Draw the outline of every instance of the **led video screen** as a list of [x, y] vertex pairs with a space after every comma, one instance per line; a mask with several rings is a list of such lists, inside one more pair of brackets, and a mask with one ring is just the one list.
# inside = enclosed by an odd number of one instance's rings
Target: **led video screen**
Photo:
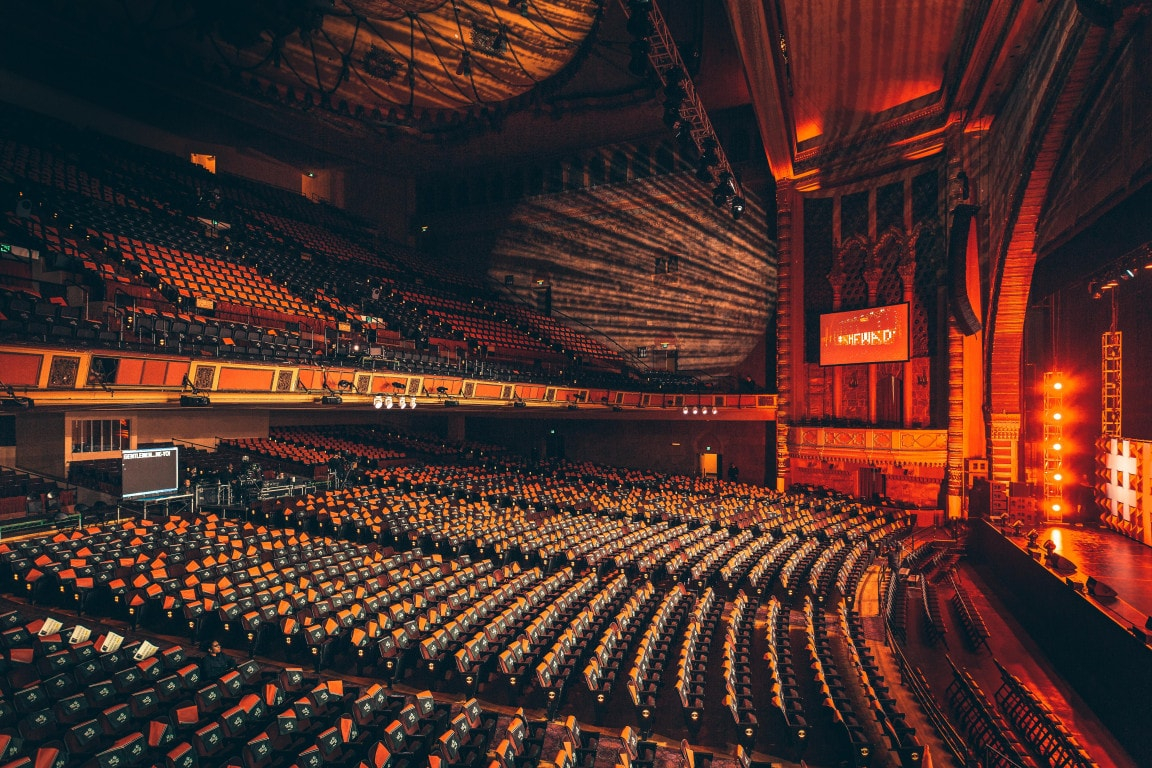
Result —
[[159, 495], [176, 491], [179, 485], [178, 447], [174, 446], [167, 446], [144, 449], [126, 450], [122, 452], [122, 498], [126, 499]]
[[864, 309], [824, 314], [820, 316], [820, 365], [825, 366], [870, 363], [908, 361], [910, 352], [909, 333], [909, 307], [906, 303]]

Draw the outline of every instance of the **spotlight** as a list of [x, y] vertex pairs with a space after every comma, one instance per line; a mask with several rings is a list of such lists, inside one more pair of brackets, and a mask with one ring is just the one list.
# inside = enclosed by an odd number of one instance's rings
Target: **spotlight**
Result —
[[472, 73], [470, 53], [468, 50], [463, 50], [460, 61], [456, 69], [456, 75], [461, 76], [470, 76]]
[[741, 197], [738, 196], [733, 198], [731, 206], [731, 213], [734, 220], [739, 220], [743, 215], [745, 211], [745, 200]]
[[683, 415], [688, 415], [689, 411], [690, 410], [686, 407], [684, 407], [683, 410]]
[[417, 401], [415, 395], [409, 397], [409, 408], [414, 410], [417, 406]]
[[717, 413], [717, 409], [714, 405], [712, 408], [712, 415], [716, 415]]
[[384, 403], [384, 399], [380, 395], [376, 395], [373, 399], [373, 407], [378, 410], [381, 409]]
[[1062, 382], [1061, 381], [1057, 381], [1052, 384], [1054, 390], [1062, 390], [1063, 386]]
[[699, 414], [699, 410], [698, 407], [693, 407], [692, 412], [693, 415], [697, 415]]
[[400, 409], [405, 409], [407, 406], [407, 402], [405, 396], [400, 396], [398, 404]]
[[386, 409], [390, 409], [393, 407], [394, 403], [393, 399], [391, 395], [385, 397], [383, 402]]
[[723, 171], [720, 175], [719, 182], [713, 191], [713, 202], [718, 207], [722, 207], [728, 199], [735, 195], [736, 191], [735, 181], [731, 173], [727, 171]]

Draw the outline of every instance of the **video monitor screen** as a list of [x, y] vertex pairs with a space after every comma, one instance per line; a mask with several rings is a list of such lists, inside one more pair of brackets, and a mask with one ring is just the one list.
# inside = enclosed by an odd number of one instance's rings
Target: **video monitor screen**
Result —
[[179, 488], [179, 472], [178, 449], [175, 445], [143, 449], [128, 450], [122, 451], [122, 498], [127, 499], [171, 493]]
[[865, 309], [825, 314], [820, 316], [820, 365], [825, 366], [870, 363], [908, 361], [910, 354], [909, 323], [909, 304], [903, 303]]

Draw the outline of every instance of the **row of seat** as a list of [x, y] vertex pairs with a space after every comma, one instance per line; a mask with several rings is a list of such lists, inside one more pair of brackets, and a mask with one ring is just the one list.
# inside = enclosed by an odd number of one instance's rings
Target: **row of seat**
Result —
[[685, 613], [687, 589], [681, 584], [677, 584], [665, 593], [640, 637], [626, 680], [626, 687], [635, 708], [635, 713], [642, 735], [650, 734], [655, 720], [657, 697], [665, 684], [664, 673], [670, 653], [671, 637], [681, 622]]
[[724, 609], [724, 601], [716, 599], [716, 592], [708, 586], [702, 593], [695, 596], [695, 601], [688, 618], [688, 624], [678, 660], [676, 688], [689, 734], [695, 740], [703, 721], [707, 701], [705, 695], [708, 667], [715, 628]]
[[858, 687], [864, 694], [889, 743], [890, 749], [898, 755], [902, 768], [919, 768], [923, 761], [925, 750], [916, 733], [916, 729], [908, 725], [904, 714], [900, 709], [896, 699], [891, 695], [878, 665], [867, 646], [862, 623], [857, 613], [849, 609], [847, 601], [840, 600], [836, 612], [838, 631], [844, 637], [847, 662], [856, 676]]
[[996, 664], [1001, 674], [1002, 684], [994, 694], [994, 698], [1000, 710], [1033, 753], [1043, 760], [1043, 764], [1057, 768], [1095, 768], [1096, 763], [1062, 722], [1021, 679], [1011, 673], [997, 661]]
[[740, 744], [750, 750], [753, 746], [760, 726], [752, 683], [755, 672], [752, 662], [754, 615], [748, 616], [749, 600], [744, 592], [740, 590], [730, 609], [724, 639], [722, 660], [725, 677], [725, 702], [736, 726]]
[[822, 704], [832, 721], [843, 732], [852, 764], [858, 766], [869, 766], [873, 758], [874, 746], [866, 718], [875, 717], [871, 711], [864, 713], [857, 711], [852, 694], [852, 682], [844, 678], [836, 663], [831, 637], [826, 625], [826, 617], [823, 610], [815, 608], [810, 596], [805, 596], [803, 607], [805, 621], [806, 641], [810, 664], [816, 683], [819, 688]]
[[804, 713], [804, 702], [793, 661], [789, 631], [790, 623], [790, 609], [784, 607], [776, 596], [772, 595], [768, 601], [766, 617], [766, 629], [768, 650], [764, 657], [770, 682], [771, 704], [780, 714], [787, 730], [789, 745], [798, 760], [802, 757], [810, 739], [808, 723]]
[[948, 626], [943, 613], [939, 591], [936, 585], [922, 577], [920, 581], [922, 598], [921, 603], [927, 631], [924, 636], [927, 642], [931, 644], [940, 643], [947, 647]]
[[1033, 768], [1037, 765], [1018, 742], [1008, 726], [998, 714], [977, 682], [967, 671], [961, 669], [949, 658], [954, 677], [945, 690], [945, 697], [951, 708], [957, 725], [966, 736], [973, 757], [985, 765], [997, 768]]

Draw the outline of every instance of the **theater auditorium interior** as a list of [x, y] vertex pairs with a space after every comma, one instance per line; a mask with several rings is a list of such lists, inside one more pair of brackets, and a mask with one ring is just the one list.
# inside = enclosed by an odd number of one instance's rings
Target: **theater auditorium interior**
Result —
[[1152, 3], [1147, 0], [50, 0], [11, 0], [0, 6], [0, 609], [0, 768], [733, 768], [1152, 767], [1152, 411], [1146, 375], [1152, 360]]

